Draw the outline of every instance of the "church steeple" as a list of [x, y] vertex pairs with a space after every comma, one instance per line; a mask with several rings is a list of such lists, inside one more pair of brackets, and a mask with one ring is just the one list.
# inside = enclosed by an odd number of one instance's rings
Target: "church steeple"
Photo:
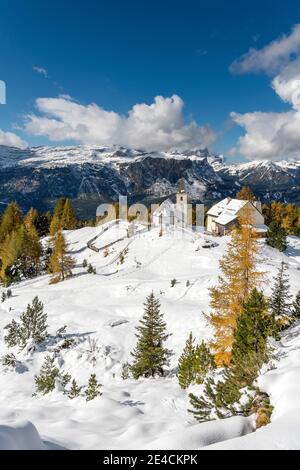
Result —
[[185, 184], [185, 179], [183, 178], [182, 177], [179, 181], [178, 187], [178, 191], [176, 195], [176, 202], [177, 206], [180, 205], [187, 205], [188, 201]]
[[178, 186], [178, 193], [186, 193], [185, 183], [185, 179], [183, 177], [181, 178], [180, 178]]

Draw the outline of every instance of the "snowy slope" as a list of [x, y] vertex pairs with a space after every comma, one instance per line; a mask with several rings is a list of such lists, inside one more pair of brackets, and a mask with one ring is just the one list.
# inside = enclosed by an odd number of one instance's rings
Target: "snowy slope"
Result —
[[[103, 387], [103, 396], [89, 403], [82, 397], [70, 400], [59, 391], [43, 396], [34, 397], [34, 374], [38, 373], [47, 352], [43, 349], [32, 354], [14, 351], [20, 362], [15, 373], [0, 366], [0, 401], [6, 405], [0, 408], [0, 425], [11, 425], [15, 422], [28, 420], [34, 424], [48, 448], [96, 449], [131, 448], [199, 448], [224, 440], [230, 440], [253, 431], [252, 418], [235, 418], [222, 422], [197, 424], [188, 412], [188, 393], [180, 389], [176, 376], [176, 366], [189, 332], [192, 331], [198, 340], [210, 338], [211, 332], [201, 312], [208, 311], [208, 288], [217, 282], [219, 257], [226, 251], [227, 237], [217, 239], [218, 246], [208, 249], [202, 248], [204, 236], [178, 231], [159, 237], [158, 230], [137, 234], [130, 242], [124, 264], [118, 264], [118, 254], [128, 245], [126, 238], [113, 245], [106, 257], [87, 248], [86, 242], [99, 234], [99, 227], [67, 232], [70, 249], [77, 262], [73, 278], [57, 285], [49, 285], [48, 275], [13, 286], [13, 297], [0, 305], [0, 356], [8, 352], [4, 342], [4, 325], [17, 318], [36, 294], [43, 301], [48, 315], [49, 333], [54, 335], [57, 329], [65, 324], [70, 335], [78, 340], [77, 347], [60, 351], [56, 360], [61, 369], [69, 372], [81, 386], [85, 385], [91, 373], [95, 372]], [[167, 378], [134, 381], [121, 379], [121, 364], [130, 358], [130, 354], [135, 344], [135, 327], [142, 316], [145, 297], [152, 291], [159, 297], [169, 332], [168, 347], [174, 351]], [[287, 346], [288, 357], [283, 357], [276, 370], [269, 372], [261, 379], [276, 407], [272, 424], [260, 432], [272, 433], [271, 441], [280, 448], [283, 437], [275, 423], [287, 422], [291, 413], [296, 413], [300, 395], [292, 401], [290, 392], [280, 393], [280, 388], [291, 373], [300, 353], [300, 339], [291, 332], [291, 340], [287, 337], [282, 340]], [[300, 240], [294, 237], [289, 239], [290, 247], [286, 256], [263, 246], [264, 268], [271, 280], [284, 257], [288, 263], [293, 295], [299, 287], [300, 271]], [[116, 227], [105, 232], [105, 242], [111, 242], [126, 234], [126, 225], [120, 224], [119, 233]], [[88, 352], [90, 338], [97, 340], [96, 364], [91, 358]], [[83, 258], [97, 267], [97, 275], [88, 274], [82, 266]], [[286, 444], [290, 432], [296, 432], [296, 417], [285, 430]], [[256, 436], [255, 432], [238, 438], [236, 447]], [[292, 447], [300, 446], [300, 438], [294, 433]], [[171, 281], [175, 277], [178, 282], [172, 289]], [[201, 387], [195, 387], [194, 392], [200, 393]], [[101, 237], [96, 241], [101, 248]], [[271, 281], [265, 288], [269, 292]]]

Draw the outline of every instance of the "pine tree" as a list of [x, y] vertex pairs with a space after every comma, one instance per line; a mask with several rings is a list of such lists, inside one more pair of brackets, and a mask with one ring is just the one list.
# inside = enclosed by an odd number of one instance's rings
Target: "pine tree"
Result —
[[72, 380], [71, 388], [69, 392], [68, 397], [71, 399], [73, 399], [79, 396], [80, 394], [80, 388], [79, 388], [77, 383], [75, 379]]
[[66, 230], [72, 230], [76, 228], [77, 222], [74, 210], [71, 202], [70, 199], [66, 199], [61, 217], [61, 228], [65, 229]]
[[268, 231], [266, 237], [266, 243], [270, 246], [277, 249], [281, 252], [285, 251], [287, 248], [287, 234], [284, 228], [280, 226], [279, 222], [274, 221], [270, 223]]
[[20, 319], [21, 325], [22, 339], [25, 344], [29, 339], [33, 339], [36, 343], [40, 343], [44, 341], [48, 335], [47, 330], [47, 313], [44, 312], [44, 306], [37, 296], [33, 300], [31, 305], [28, 304], [26, 311], [22, 313]]
[[83, 265], [83, 269], [84, 268], [88, 267], [88, 263], [86, 259], [84, 259], [83, 262], [82, 267]]
[[44, 307], [41, 301], [36, 297], [32, 300], [32, 305], [28, 304], [26, 311], [20, 316], [20, 323], [18, 323], [14, 320], [4, 328], [8, 330], [8, 335], [4, 339], [8, 346], [12, 347], [17, 345], [23, 349], [31, 338], [36, 343], [40, 343], [45, 340], [48, 335], [47, 330], [47, 315], [44, 311]]
[[4, 303], [7, 298], [7, 294], [4, 292], [2, 292], [1, 299], [2, 304], [3, 303], [3, 301]]
[[12, 352], [11, 354], [7, 354], [1, 358], [1, 362], [3, 366], [8, 367], [16, 368], [17, 362], [18, 362], [14, 354]]
[[268, 337], [272, 335], [272, 318], [269, 312], [269, 306], [262, 292], [254, 289], [248, 299], [244, 302], [242, 311], [237, 320], [237, 324], [234, 336], [234, 341], [232, 351], [232, 359], [233, 366], [231, 371], [235, 376], [239, 378], [239, 383], [240, 387], [251, 385], [263, 364], [269, 360], [270, 354], [267, 341]]
[[188, 388], [191, 384], [195, 382], [195, 372], [194, 368], [195, 354], [195, 340], [191, 332], [186, 342], [186, 344], [182, 354], [179, 359], [178, 368], [178, 375], [177, 375], [180, 387], [184, 389]]
[[299, 290], [296, 296], [294, 303], [293, 301], [293, 306], [292, 313], [294, 318], [296, 319], [300, 319], [300, 292]]
[[164, 367], [169, 364], [169, 359], [172, 354], [172, 352], [162, 346], [169, 336], [166, 332], [166, 324], [163, 320], [163, 316], [160, 312], [160, 304], [152, 292], [147, 298], [144, 307], [144, 314], [139, 325], [136, 329], [138, 333], [136, 335], [138, 339], [136, 347], [132, 355], [134, 359], [134, 362], [131, 369], [134, 378], [137, 379], [141, 377], [153, 377], [157, 375], [163, 376], [164, 372]]
[[35, 376], [35, 380], [36, 388], [37, 392], [41, 393], [44, 395], [54, 390], [56, 381], [59, 376], [59, 369], [55, 366], [54, 361], [55, 363], [55, 358], [47, 355], [43, 364], [41, 368], [40, 374]]
[[93, 264], [89, 264], [88, 267], [87, 272], [90, 274], [96, 274], [96, 269], [91, 265]]
[[255, 196], [250, 187], [246, 186], [246, 187], [241, 188], [241, 190], [237, 193], [236, 198], [240, 200], [247, 200], [252, 202], [255, 201]]
[[127, 362], [126, 362], [122, 364], [122, 369], [121, 376], [123, 380], [126, 380], [130, 378], [131, 368], [130, 364]]
[[282, 262], [277, 274], [277, 275], [274, 279], [274, 284], [270, 301], [270, 309], [272, 314], [274, 329], [274, 335], [276, 336], [278, 333], [284, 326], [289, 324], [291, 320], [291, 313], [292, 308], [290, 300], [291, 296], [289, 292], [290, 290], [289, 279], [287, 273], [287, 267], [286, 263]]
[[214, 359], [207, 346], [203, 340], [200, 344], [196, 346], [195, 351], [193, 362], [193, 367], [195, 375], [195, 382], [199, 384], [203, 383], [204, 379], [208, 372], [209, 372], [215, 368], [215, 364]]
[[101, 396], [102, 394], [100, 390], [100, 388], [103, 386], [97, 381], [96, 374], [91, 374], [90, 378], [89, 379], [88, 386], [85, 392], [86, 400], [86, 401], [90, 401], [94, 399], [98, 396]]
[[270, 352], [267, 341], [272, 331], [272, 321], [271, 316], [268, 310], [268, 304], [262, 293], [254, 289], [248, 299], [244, 302], [241, 314], [237, 319], [236, 327], [232, 349], [232, 363], [230, 368], [226, 367], [223, 373], [223, 378], [217, 384], [212, 378], [208, 378], [205, 383], [203, 395], [200, 398], [190, 393], [190, 402], [193, 408], [189, 411], [194, 414], [195, 418], [200, 421], [205, 421], [218, 418], [222, 418], [245, 412], [248, 405], [239, 403], [241, 396], [241, 389], [247, 387], [251, 387], [258, 374], [263, 364], [269, 360], [270, 356]]
[[8, 347], [13, 347], [17, 345], [23, 344], [22, 340], [21, 339], [22, 337], [20, 329], [20, 325], [13, 319], [9, 324], [4, 327], [4, 329], [8, 330], [8, 334], [4, 337], [4, 341], [5, 341]]
[[9, 235], [15, 230], [22, 224], [22, 214], [21, 210], [16, 202], [13, 202], [8, 205], [3, 214], [0, 226], [0, 243], [4, 240], [7, 235]]
[[54, 217], [58, 217], [60, 221], [61, 220], [63, 213], [65, 205], [66, 199], [67, 198], [62, 197], [60, 198], [59, 198], [55, 206], [54, 212], [53, 215]]
[[74, 259], [69, 255], [67, 253], [67, 244], [63, 234], [60, 230], [54, 239], [54, 243], [53, 252], [50, 258], [49, 263], [49, 272], [54, 275], [52, 277], [51, 283], [54, 283], [65, 280], [65, 278], [72, 276], [72, 268], [74, 267], [75, 263]]
[[241, 311], [242, 305], [244, 301], [248, 296], [253, 288], [257, 287], [261, 282], [263, 278], [263, 273], [257, 270], [258, 255], [259, 249], [257, 241], [257, 232], [252, 228], [253, 218], [253, 212], [248, 206], [239, 214], [239, 226], [233, 229], [227, 252], [220, 262], [220, 267], [222, 274], [219, 278], [218, 286], [210, 289], [211, 305], [213, 311], [207, 318], [214, 329], [214, 340], [210, 343], [214, 353], [214, 358], [217, 366], [230, 364], [231, 358], [231, 350], [234, 337], [234, 332], [237, 318]]

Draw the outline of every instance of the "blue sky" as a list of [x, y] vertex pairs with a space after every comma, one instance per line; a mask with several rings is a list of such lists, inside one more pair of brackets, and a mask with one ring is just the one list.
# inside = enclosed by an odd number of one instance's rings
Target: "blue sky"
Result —
[[252, 48], [259, 50], [284, 33], [288, 35], [294, 25], [300, 22], [300, 4], [296, 1], [253, 1], [236, 0], [228, 2], [221, 0], [202, 1], [190, 0], [139, 1], [131, 0], [90, 1], [65, 1], [0, 0], [0, 79], [7, 83], [7, 105], [0, 105], [0, 128], [4, 133], [12, 132], [31, 145], [71, 143], [73, 133], [67, 133], [64, 140], [60, 134], [58, 140], [47, 131], [44, 135], [40, 123], [24, 128], [24, 122], [31, 113], [46, 116], [50, 108], [41, 107], [37, 110], [35, 101], [39, 98], [55, 98], [61, 95], [68, 95], [78, 104], [85, 106], [95, 102], [98, 107], [124, 115], [137, 103], [151, 104], [156, 96], [170, 97], [177, 94], [184, 102], [183, 117], [187, 122], [194, 120], [200, 127], [208, 122], [216, 135], [209, 147], [214, 151], [228, 154], [229, 148], [232, 161], [244, 159], [247, 152], [240, 152], [236, 140], [245, 134], [245, 127], [237, 125], [230, 118], [230, 112], [244, 113], [265, 112], [279, 113], [290, 109], [290, 104], [282, 100], [270, 85], [270, 73], [233, 73], [229, 70], [230, 64]]

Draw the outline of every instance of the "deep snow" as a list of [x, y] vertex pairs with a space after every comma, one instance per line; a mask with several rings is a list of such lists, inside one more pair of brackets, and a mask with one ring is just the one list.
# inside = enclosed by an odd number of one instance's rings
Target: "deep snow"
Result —
[[[277, 346], [280, 359], [276, 367], [259, 378], [261, 388], [269, 393], [275, 409], [271, 425], [252, 434], [254, 419], [238, 417], [211, 423], [198, 424], [188, 412], [188, 392], [180, 390], [176, 376], [176, 366], [190, 330], [198, 340], [209, 339], [211, 332], [202, 313], [209, 311], [208, 288], [217, 282], [219, 257], [225, 252], [228, 238], [217, 238], [218, 247], [202, 248], [205, 236], [177, 230], [161, 237], [158, 230], [137, 234], [130, 242], [124, 264], [117, 264], [118, 253], [128, 245], [127, 238], [112, 246], [107, 257], [88, 249], [86, 243], [101, 231], [101, 227], [67, 232], [70, 249], [77, 262], [73, 279], [51, 286], [47, 275], [12, 286], [13, 297], [0, 304], [0, 355], [14, 351], [20, 362], [15, 372], [0, 365], [0, 425], [14, 426], [27, 420], [34, 424], [47, 448], [95, 449], [168, 448], [196, 449], [211, 445], [229, 448], [265, 447], [286, 448], [300, 448], [300, 398], [299, 387], [300, 325], [288, 331]], [[76, 339], [78, 344], [74, 348], [61, 351], [55, 360], [61, 369], [69, 372], [82, 387], [86, 384], [91, 373], [95, 372], [103, 387], [103, 395], [88, 403], [81, 397], [71, 400], [57, 390], [45, 396], [34, 397], [34, 374], [38, 373], [45, 357], [54, 347], [49, 338], [48, 352], [42, 349], [32, 354], [7, 349], [3, 339], [5, 332], [2, 328], [13, 319], [17, 319], [36, 294], [43, 301], [48, 315], [49, 333], [53, 335], [62, 325], [67, 325], [67, 333]], [[152, 290], [159, 297], [170, 334], [167, 346], [174, 351], [167, 378], [140, 380], [121, 380], [121, 364], [128, 360], [135, 343], [135, 327], [143, 313], [143, 301]], [[262, 244], [263, 270], [267, 272], [266, 293], [270, 293], [271, 281], [283, 258], [288, 264], [292, 291], [294, 295], [300, 284], [300, 239], [290, 237], [287, 255], [282, 254]], [[99, 247], [126, 234], [126, 226], [121, 222], [120, 231], [115, 227], [106, 232], [102, 240], [100, 236], [94, 244]], [[97, 275], [87, 274], [82, 264], [84, 258], [97, 268]], [[89, 353], [89, 337], [97, 342], [96, 353]], [[193, 387], [193, 392], [200, 393], [201, 387]], [[172, 278], [179, 282], [171, 288]]]

